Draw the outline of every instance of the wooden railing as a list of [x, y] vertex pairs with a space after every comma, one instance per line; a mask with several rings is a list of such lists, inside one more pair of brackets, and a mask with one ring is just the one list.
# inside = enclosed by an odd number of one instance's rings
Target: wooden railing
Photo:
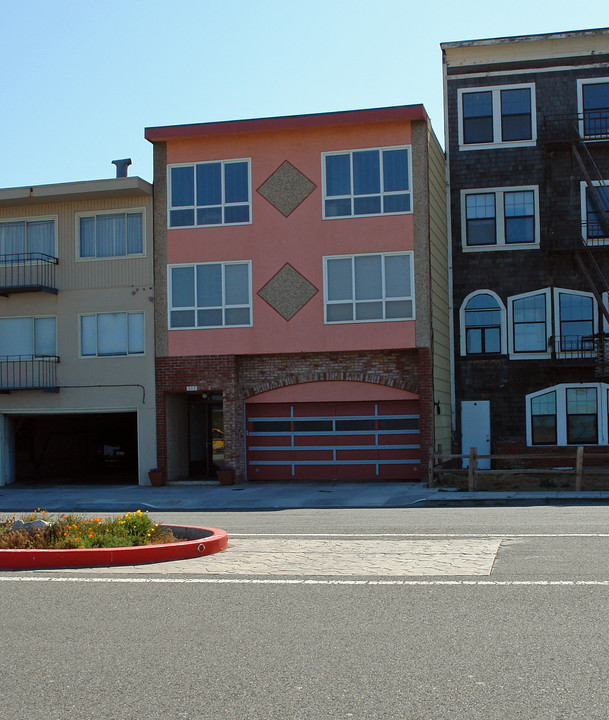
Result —
[[[561, 448], [561, 452], [551, 454], [503, 454], [479, 455], [476, 448], [470, 448], [469, 454], [450, 454], [430, 453], [428, 480], [429, 487], [435, 487], [437, 477], [443, 474], [460, 474], [467, 475], [467, 489], [471, 492], [478, 489], [478, 475], [565, 475], [573, 477], [576, 491], [581, 491], [584, 472], [584, 447], [580, 446], [569, 451], [565, 448]], [[524, 462], [529, 462], [529, 467], [523, 468], [479, 469], [479, 460], [485, 460], [505, 462], [514, 465], [520, 465]], [[587, 468], [594, 468], [594, 474], [609, 474], [609, 467], [597, 465], [590, 463]], [[468, 467], [443, 467], [444, 462], [458, 460], [462, 466], [463, 459], [468, 459]], [[531, 467], [532, 461], [539, 461], [559, 463], [559, 467], [549, 467], [545, 466]], [[609, 447], [606, 458], [609, 463]], [[598, 460], [598, 454], [593, 456]]]

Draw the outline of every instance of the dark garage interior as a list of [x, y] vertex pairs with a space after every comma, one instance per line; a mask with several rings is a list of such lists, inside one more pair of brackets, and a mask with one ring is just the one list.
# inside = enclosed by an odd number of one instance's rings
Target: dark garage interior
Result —
[[61, 414], [26, 416], [14, 416], [16, 472], [16, 482], [25, 484], [51, 481], [55, 482], [137, 484], [138, 480], [137, 425], [137, 413], [103, 413]]

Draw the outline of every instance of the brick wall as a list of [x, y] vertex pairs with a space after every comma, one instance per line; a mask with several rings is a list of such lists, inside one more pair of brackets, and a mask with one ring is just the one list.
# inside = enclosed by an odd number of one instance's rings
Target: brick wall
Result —
[[405, 351], [334, 353], [312, 353], [276, 355], [157, 358], [157, 425], [159, 466], [167, 468], [166, 412], [165, 394], [169, 392], [185, 393], [188, 386], [197, 386], [197, 392], [222, 393], [223, 398], [226, 464], [234, 466], [239, 480], [245, 476], [245, 449], [244, 402], [247, 397], [276, 388], [307, 382], [332, 381], [353, 381], [368, 382], [406, 390], [420, 395], [420, 428], [422, 451], [422, 468], [426, 467], [426, 458], [433, 441], [432, 365], [429, 348]]

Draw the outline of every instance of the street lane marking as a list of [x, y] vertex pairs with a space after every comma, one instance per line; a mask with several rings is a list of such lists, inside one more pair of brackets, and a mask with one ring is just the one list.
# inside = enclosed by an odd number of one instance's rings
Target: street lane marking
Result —
[[423, 532], [417, 533], [247, 533], [229, 532], [230, 537], [263, 537], [267, 538], [278, 537], [300, 537], [323, 538], [327, 537], [346, 538], [441, 538], [502, 538], [506, 539], [513, 538], [551, 538], [568, 537], [581, 538], [592, 537], [609, 538], [609, 533], [480, 533], [427, 533]]
[[478, 579], [474, 580], [367, 580], [283, 579], [241, 578], [179, 578], [157, 577], [70, 577], [40, 576], [0, 576], [0, 582], [36, 582], [81, 583], [158, 584], [207, 584], [230, 585], [316, 585], [339, 586], [433, 586], [456, 587], [470, 586], [519, 587], [583, 587], [592, 586], [609, 587], [609, 580], [511, 580], [499, 581]]

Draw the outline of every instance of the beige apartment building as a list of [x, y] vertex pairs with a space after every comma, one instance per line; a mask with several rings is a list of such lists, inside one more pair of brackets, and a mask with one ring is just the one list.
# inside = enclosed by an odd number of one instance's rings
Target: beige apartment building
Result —
[[148, 471], [156, 465], [152, 219], [152, 186], [136, 176], [110, 179], [4, 189], [0, 190], [0, 485], [18, 482], [148, 483]]

